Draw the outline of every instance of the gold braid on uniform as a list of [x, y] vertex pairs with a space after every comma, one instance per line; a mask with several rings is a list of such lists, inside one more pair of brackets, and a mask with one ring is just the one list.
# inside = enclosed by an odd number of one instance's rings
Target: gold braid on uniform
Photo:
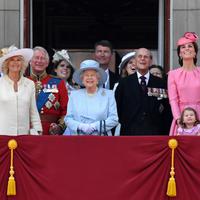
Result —
[[61, 127], [63, 131], [66, 129], [66, 124], [65, 126], [64, 117], [66, 116], [62, 116], [58, 121], [58, 125]]
[[42, 72], [42, 74], [38, 75], [37, 75], [32, 72], [31, 73], [31, 78], [32, 76], [33, 80], [37, 81], [35, 83], [36, 92], [36, 96], [38, 96], [38, 95], [41, 91], [43, 88], [43, 86], [41, 81], [46, 75], [47, 77], [47, 74], [46, 71]]

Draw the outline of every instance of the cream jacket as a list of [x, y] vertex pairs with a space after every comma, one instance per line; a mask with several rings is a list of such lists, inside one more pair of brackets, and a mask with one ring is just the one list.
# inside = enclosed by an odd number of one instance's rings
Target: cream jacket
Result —
[[34, 134], [34, 135], [38, 134], [38, 131], [42, 131], [41, 123], [38, 111], [36, 106], [35, 91], [35, 87], [34, 82], [22, 76], [18, 82], [18, 92], [14, 92], [14, 86], [13, 88], [14, 82], [6, 75], [0, 78], [0, 135], [8, 135], [12, 136], [19, 135]]

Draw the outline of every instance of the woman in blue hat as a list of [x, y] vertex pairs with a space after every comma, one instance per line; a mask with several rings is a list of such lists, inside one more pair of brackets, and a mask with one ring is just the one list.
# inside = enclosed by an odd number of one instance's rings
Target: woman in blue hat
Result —
[[113, 91], [106, 89], [102, 87], [107, 79], [107, 75], [105, 71], [99, 67], [99, 63], [93, 60], [84, 60], [80, 65], [80, 69], [75, 71], [73, 78], [75, 82], [85, 88], [73, 91], [72, 92], [68, 104], [68, 112], [65, 118], [65, 122], [67, 126], [65, 133], [65, 135], [112, 135], [110, 130], [118, 124], [118, 120], [116, 104]]

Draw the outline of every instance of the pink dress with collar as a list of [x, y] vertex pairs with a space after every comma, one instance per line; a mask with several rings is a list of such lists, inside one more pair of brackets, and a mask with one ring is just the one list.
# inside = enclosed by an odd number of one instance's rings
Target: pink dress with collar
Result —
[[188, 71], [184, 70], [181, 66], [181, 68], [176, 69], [169, 72], [168, 79], [168, 89], [169, 99], [172, 111], [173, 117], [173, 119], [170, 131], [170, 135], [176, 135], [177, 131], [177, 129], [176, 120], [179, 119], [184, 108], [188, 107], [192, 107], [193, 108], [197, 111], [199, 117], [200, 115], [200, 67], [195, 67], [192, 71]]

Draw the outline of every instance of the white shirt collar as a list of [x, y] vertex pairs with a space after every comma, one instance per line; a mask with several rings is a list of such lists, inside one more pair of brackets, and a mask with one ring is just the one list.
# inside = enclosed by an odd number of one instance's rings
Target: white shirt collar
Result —
[[146, 77], [146, 83], [148, 84], [149, 79], [150, 75], [149, 71], [144, 75], [141, 74], [137, 71], [136, 71], [139, 82], [141, 81], [140, 78], [142, 76]]
[[104, 71], [108, 74], [109, 74], [109, 72], [108, 68]]

